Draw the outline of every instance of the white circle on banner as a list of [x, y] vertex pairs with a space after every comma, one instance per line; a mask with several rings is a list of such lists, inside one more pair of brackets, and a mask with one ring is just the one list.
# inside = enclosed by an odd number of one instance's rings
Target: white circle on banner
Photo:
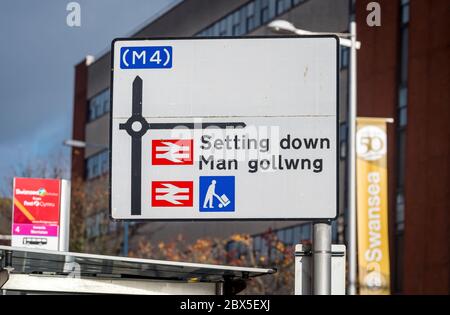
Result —
[[387, 284], [385, 278], [381, 273], [382, 272], [375, 270], [371, 270], [373, 271], [368, 272], [366, 276], [364, 278], [364, 283], [366, 288], [370, 290], [381, 290], [387, 287]]
[[378, 160], [386, 154], [387, 150], [387, 139], [386, 134], [384, 130], [378, 127], [372, 126], [367, 126], [358, 130], [356, 136], [356, 150], [357, 156], [365, 160], [372, 161]]

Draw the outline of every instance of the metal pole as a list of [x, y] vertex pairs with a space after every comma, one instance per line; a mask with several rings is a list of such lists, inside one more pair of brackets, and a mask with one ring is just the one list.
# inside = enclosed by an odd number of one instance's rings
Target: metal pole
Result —
[[70, 226], [70, 214], [71, 192], [71, 186], [70, 181], [66, 180], [61, 180], [61, 189], [60, 212], [60, 221], [59, 234], [59, 238], [58, 251], [69, 251]]
[[127, 257], [128, 255], [128, 250], [129, 252], [128, 245], [129, 245], [128, 242], [129, 242], [128, 239], [129, 229], [128, 222], [124, 222], [124, 227], [123, 225], [124, 230], [123, 241], [123, 256]]
[[224, 282], [222, 281], [216, 283], [216, 295], [224, 295]]
[[313, 295], [331, 295], [331, 225], [329, 221], [324, 223], [315, 223], [313, 227]]
[[356, 94], [357, 77], [356, 60], [356, 22], [352, 21], [350, 24], [351, 42], [350, 55], [349, 105], [348, 122], [349, 127], [348, 152], [348, 221], [347, 228], [348, 250], [348, 264], [349, 268], [348, 281], [348, 294], [353, 295], [357, 294], [356, 293], [357, 262], [356, 251], [357, 242], [356, 237], [356, 147], [355, 143], [356, 139], [356, 117], [357, 113]]

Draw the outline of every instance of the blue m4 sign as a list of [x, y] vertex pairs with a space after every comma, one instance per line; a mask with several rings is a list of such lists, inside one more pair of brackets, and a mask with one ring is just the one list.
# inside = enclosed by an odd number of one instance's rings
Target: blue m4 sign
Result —
[[157, 69], [172, 68], [172, 46], [142, 46], [140, 47], [122, 47], [120, 51], [120, 69]]

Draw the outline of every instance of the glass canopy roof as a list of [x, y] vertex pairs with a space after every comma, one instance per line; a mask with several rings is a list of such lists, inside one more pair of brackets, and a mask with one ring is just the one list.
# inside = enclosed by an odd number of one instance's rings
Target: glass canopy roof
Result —
[[10, 273], [68, 275], [86, 277], [121, 278], [187, 281], [218, 282], [226, 279], [243, 279], [275, 273], [276, 269], [253, 268], [204, 264], [157, 260], [100, 255], [42, 250], [4, 246], [0, 246], [0, 268], [10, 269]]

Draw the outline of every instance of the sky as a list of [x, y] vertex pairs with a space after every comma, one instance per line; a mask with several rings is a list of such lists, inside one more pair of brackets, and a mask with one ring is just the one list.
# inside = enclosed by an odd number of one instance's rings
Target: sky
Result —
[[14, 175], [13, 169], [40, 161], [50, 156], [65, 156], [68, 160], [70, 149], [62, 146], [63, 140], [71, 138], [73, 102], [74, 66], [87, 55], [100, 56], [107, 51], [113, 38], [128, 36], [157, 14], [167, 9], [178, 0], [75, 0], [80, 6], [80, 27], [68, 27], [66, 20], [69, 13], [66, 8], [71, 0], [2, 0], [0, 6], [0, 179]]

